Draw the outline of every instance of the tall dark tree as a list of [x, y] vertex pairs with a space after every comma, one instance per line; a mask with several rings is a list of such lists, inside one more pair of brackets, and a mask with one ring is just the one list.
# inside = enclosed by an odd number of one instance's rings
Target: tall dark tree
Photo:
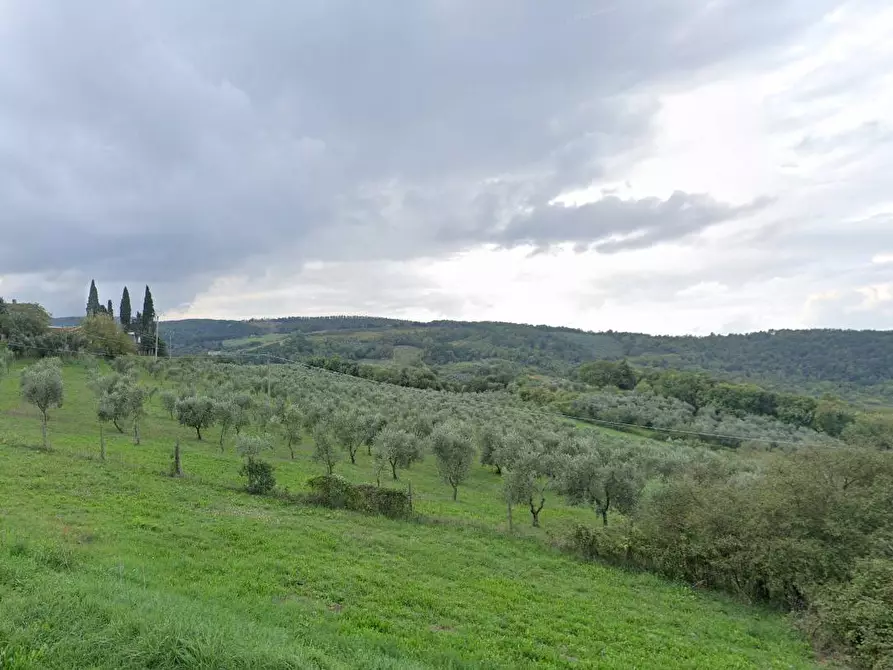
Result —
[[99, 301], [98, 293], [95, 280], [91, 280], [91, 282], [86, 309], [86, 313], [88, 316], [95, 315], [103, 311], [103, 309]]
[[154, 335], [154, 324], [156, 317], [153, 298], [149, 287], [146, 286], [145, 291], [144, 302], [142, 312], [142, 330], [144, 333]]
[[111, 299], [107, 300], [107, 305], [106, 310], [109, 317], [114, 318], [113, 304], [112, 303]]
[[123, 292], [119, 308], [119, 318], [123, 328], [126, 330], [131, 326], [131, 303], [128, 289], [125, 285]]

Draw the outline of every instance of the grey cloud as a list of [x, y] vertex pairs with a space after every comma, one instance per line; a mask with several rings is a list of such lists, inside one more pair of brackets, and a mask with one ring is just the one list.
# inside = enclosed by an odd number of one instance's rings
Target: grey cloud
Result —
[[769, 198], [761, 198], [739, 207], [717, 202], [708, 195], [690, 194], [677, 191], [665, 200], [653, 197], [627, 201], [613, 194], [582, 206], [549, 205], [520, 216], [498, 235], [498, 239], [507, 245], [528, 244], [539, 246], [564, 242], [572, 242], [607, 253], [650, 246], [660, 241], [682, 238], [719, 223], [731, 221], [757, 212], [771, 203]]
[[[592, 240], [581, 214], [561, 216], [546, 204], [561, 192], [586, 185], [624, 155], [648, 144], [655, 103], [652, 88], [724, 63], [736, 68], [749, 59], [768, 57], [819, 19], [832, 0], [730, 1], [718, 4], [702, 0], [546, 3], [534, 1], [392, 3], [334, 2], [279, 3], [159, 2], [18, 2], [4, 3], [0, 40], [0, 234], [16, 243], [0, 247], [1, 272], [55, 274], [76, 271], [110, 281], [167, 282], [173, 302], [188, 299], [207, 278], [232, 271], [254, 256], [290, 266], [309, 258], [412, 258], [488, 241], [495, 225], [509, 225], [520, 210], [532, 208]], [[697, 201], [698, 216], [664, 207], [667, 221], [648, 223], [639, 245], [686, 234], [705, 222], [739, 215], [714, 202]], [[635, 218], [643, 207], [608, 204], [600, 214]], [[80, 306], [81, 295], [72, 296], [56, 305]]]

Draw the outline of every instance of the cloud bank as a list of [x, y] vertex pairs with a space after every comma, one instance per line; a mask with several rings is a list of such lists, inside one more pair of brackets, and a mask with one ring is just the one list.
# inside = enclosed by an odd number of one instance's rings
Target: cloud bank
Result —
[[0, 1], [0, 283], [0, 294], [42, 300], [57, 314], [79, 313], [90, 277], [115, 300], [123, 283], [150, 283], [163, 311], [172, 315], [230, 316], [357, 311], [423, 317], [487, 318], [659, 331], [669, 323], [663, 309], [686, 315], [671, 326], [683, 331], [806, 325], [893, 327], [884, 297], [892, 266], [871, 259], [892, 252], [891, 202], [884, 179], [893, 165], [890, 82], [892, 13], [881, 1], [783, 0], [702, 0], [545, 3], [527, 0], [398, 3], [65, 2]]

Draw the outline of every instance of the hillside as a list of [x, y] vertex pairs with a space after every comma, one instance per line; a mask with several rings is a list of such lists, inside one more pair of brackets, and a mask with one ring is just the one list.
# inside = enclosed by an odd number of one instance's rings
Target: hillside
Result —
[[[478, 466], [454, 503], [429, 458], [409, 470], [400, 483], [412, 481], [420, 522], [400, 521], [308, 506], [284, 498], [251, 496], [241, 490], [240, 459], [229, 438], [218, 449], [216, 429], [204, 441], [169, 417], [155, 396], [142, 423], [142, 444], [134, 447], [129, 437], [107, 429], [107, 461], [99, 462], [94, 397], [86, 386], [90, 370], [73, 364], [64, 368], [65, 404], [50, 415], [52, 451], [41, 451], [37, 411], [19, 399], [17, 374], [0, 381], [0, 490], [4, 491], [0, 560], [0, 667], [35, 668], [237, 667], [242, 668], [419, 668], [524, 667], [813, 668], [808, 647], [780, 616], [650, 576], [577, 561], [551, 548], [553, 535], [574, 522], [594, 518], [591, 510], [567, 507], [550, 497], [542, 530], [520, 523], [514, 536], [504, 533], [499, 477]], [[321, 466], [311, 461], [312, 441], [305, 435], [293, 460], [280, 440], [270, 456], [280, 487], [297, 492]], [[361, 451], [356, 467], [342, 462], [337, 470], [353, 481], [373, 481], [373, 461]], [[174, 440], [181, 442], [185, 477], [166, 477]], [[358, 397], [366, 392], [357, 382], [338, 380], [341, 396]], [[278, 370], [273, 391], [289, 372]]]
[[292, 358], [335, 355], [348, 360], [381, 362], [396, 361], [441, 366], [484, 362], [501, 365], [516, 373], [524, 369], [561, 377], [572, 377], [577, 365], [594, 359], [626, 359], [636, 366], [703, 371], [719, 377], [756, 382], [769, 387], [818, 395], [830, 393], [865, 402], [893, 402], [893, 331], [789, 330], [736, 335], [686, 336], [659, 336], [612, 332], [595, 333], [572, 329], [502, 323], [441, 321], [417, 323], [377, 318], [328, 317], [322, 318], [291, 318], [247, 321], [199, 320], [170, 321], [161, 325], [164, 336], [172, 339], [175, 354], [192, 354], [213, 351], [250, 351]]

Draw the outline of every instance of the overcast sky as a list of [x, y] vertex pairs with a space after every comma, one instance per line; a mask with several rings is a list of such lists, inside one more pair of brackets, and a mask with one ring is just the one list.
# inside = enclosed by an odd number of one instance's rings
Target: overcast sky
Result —
[[0, 296], [43, 302], [55, 315], [82, 314], [91, 277], [116, 307], [125, 282], [138, 302], [148, 282], [164, 318], [356, 313], [412, 318], [485, 319], [659, 333], [746, 331], [786, 327], [893, 328], [893, 5], [887, 0], [396, 0], [364, 1], [0, 0]]

